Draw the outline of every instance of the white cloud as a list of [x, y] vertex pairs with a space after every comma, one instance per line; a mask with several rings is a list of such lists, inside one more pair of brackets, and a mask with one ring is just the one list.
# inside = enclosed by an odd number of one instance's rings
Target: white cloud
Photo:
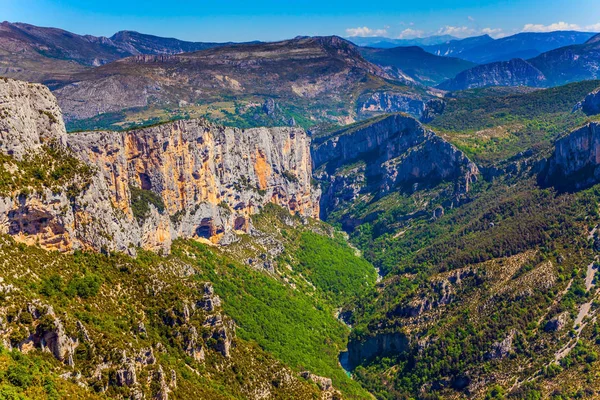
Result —
[[591, 25], [586, 26], [585, 29], [586, 31], [595, 32], [600, 32], [600, 21], [599, 23]]
[[437, 31], [437, 35], [449, 35], [459, 37], [467, 37], [472, 35], [476, 33], [474, 29], [464, 26], [457, 27], [455, 26], [444, 26]]
[[522, 32], [551, 32], [555, 31], [576, 30], [583, 30], [579, 25], [575, 24], [567, 23], [563, 21], [547, 25], [539, 24], [527, 24], [523, 27]]
[[350, 28], [346, 29], [346, 32], [349, 37], [368, 37], [383, 36], [387, 35], [387, 29], [372, 29], [365, 26], [364, 27]]
[[483, 28], [481, 31], [482, 34], [486, 34], [494, 38], [500, 38], [506, 36], [506, 33], [500, 28]]
[[400, 33], [397, 38], [400, 39], [406, 39], [419, 38], [424, 36], [425, 32], [421, 30], [415, 29], [407, 28]]

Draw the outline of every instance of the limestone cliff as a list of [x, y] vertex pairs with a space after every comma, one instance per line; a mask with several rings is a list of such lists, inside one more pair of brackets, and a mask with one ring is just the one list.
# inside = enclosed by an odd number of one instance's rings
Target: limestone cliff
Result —
[[600, 114], [600, 89], [596, 89], [596, 90], [588, 94], [584, 100], [581, 105], [583, 112], [589, 115], [595, 115]]
[[13, 80], [5, 78], [0, 78], [0, 151], [6, 154], [11, 155], [20, 160], [25, 156], [26, 152], [39, 150], [43, 144], [52, 141], [58, 141], [64, 144], [66, 137], [62, 114], [54, 97], [48, 88], [42, 85]]
[[585, 188], [600, 182], [600, 123], [590, 123], [585, 126], [574, 131], [565, 137], [556, 142], [554, 153], [546, 163], [546, 167], [539, 176], [544, 183], [555, 186], [559, 188], [568, 190]]
[[353, 201], [362, 193], [370, 192], [382, 195], [397, 189], [433, 185], [442, 181], [451, 181], [455, 183], [455, 192], [457, 196], [468, 192], [470, 183], [477, 178], [479, 172], [477, 166], [473, 163], [458, 149], [421, 125], [416, 119], [400, 114], [396, 114], [349, 127], [325, 137], [316, 139], [313, 148], [313, 158], [318, 176], [326, 188], [322, 202], [324, 215], [346, 201]]
[[[180, 121], [127, 132], [85, 132], [66, 135], [56, 100], [45, 87], [7, 80], [0, 82], [0, 104], [9, 111], [2, 114], [2, 152], [9, 157], [35, 154], [44, 151], [43, 143], [51, 139], [54, 147], [58, 147], [65, 158], [75, 158], [72, 164], [81, 163], [89, 168], [77, 178], [85, 183], [74, 190], [72, 181], [51, 189], [42, 181], [41, 187], [26, 192], [8, 191], [0, 198], [0, 231], [14, 235], [18, 240], [48, 248], [63, 250], [86, 248], [132, 252], [136, 247], [168, 251], [172, 240], [178, 237], [204, 239], [214, 242], [229, 240], [227, 233], [233, 230], [246, 231], [250, 229], [250, 216], [270, 201], [305, 216], [319, 216], [319, 190], [311, 187], [310, 139], [303, 130], [296, 128], [259, 128], [244, 130], [220, 127], [202, 120]], [[19, 165], [4, 165], [8, 173], [19, 173]], [[55, 166], [61, 160], [52, 160], [51, 165]]]

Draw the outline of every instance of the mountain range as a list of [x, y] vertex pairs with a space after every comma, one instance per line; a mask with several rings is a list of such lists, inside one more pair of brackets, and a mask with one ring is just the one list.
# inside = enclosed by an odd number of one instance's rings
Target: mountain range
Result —
[[[100, 115], [109, 119], [111, 114], [127, 110], [142, 114], [148, 109], [178, 108], [195, 114], [219, 113], [223, 119], [240, 124], [260, 124], [270, 120], [285, 124], [309, 126], [321, 121], [335, 121], [342, 123], [353, 121], [362, 113], [370, 114], [388, 111], [401, 111], [420, 116], [424, 109], [425, 102], [431, 97], [424, 88], [414, 86], [410, 79], [399, 80], [386, 70], [364, 59], [356, 46], [338, 37], [300, 37], [295, 39], [280, 42], [226, 46], [177, 55], [138, 55], [74, 74], [68, 80], [52, 85], [68, 121], [89, 119]], [[381, 96], [395, 99], [390, 103], [380, 101]]]
[[584, 43], [596, 34], [595, 33], [568, 31], [556, 31], [544, 33], [521, 33], [498, 39], [493, 39], [487, 35], [459, 40], [455, 40], [431, 46], [422, 46], [426, 51], [439, 55], [457, 57], [479, 64], [510, 60], [516, 58], [528, 59], [537, 56], [542, 53], [562, 47]]
[[55, 79], [96, 66], [102, 65], [128, 56], [144, 54], [174, 54], [193, 51], [230, 44], [188, 42], [170, 38], [164, 38], [127, 31], [121, 31], [110, 37], [97, 37], [89, 35], [79, 35], [56, 28], [47, 28], [21, 23], [5, 22], [0, 23], [0, 70], [3, 75], [23, 78], [40, 82], [50, 78]]
[[405, 47], [408, 46], [428, 46], [435, 45], [460, 39], [450, 35], [438, 35], [436, 36], [431, 36], [423, 38], [405, 39], [397, 39], [382, 37], [350, 37], [346, 39], [358, 46], [380, 48]]
[[586, 79], [595, 79], [599, 76], [598, 72], [600, 64], [599, 58], [600, 40], [599, 35], [595, 35], [584, 43], [562, 47], [548, 51], [528, 60], [516, 59], [480, 65], [460, 73], [455, 77], [439, 85], [439, 88], [447, 90], [458, 90], [489, 86], [525, 86], [544, 87], [555, 86]]
[[420, 47], [413, 46], [411, 47], [395, 47], [387, 49], [363, 47], [359, 50], [363, 57], [367, 60], [375, 64], [386, 67], [397, 68], [400, 72], [425, 85], [433, 86], [453, 77], [459, 73], [476, 65], [476, 64], [459, 58], [438, 56], [428, 53]]

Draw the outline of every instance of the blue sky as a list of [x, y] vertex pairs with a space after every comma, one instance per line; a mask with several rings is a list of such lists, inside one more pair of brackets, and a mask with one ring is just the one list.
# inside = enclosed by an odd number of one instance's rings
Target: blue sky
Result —
[[35, 25], [59, 27], [76, 33], [109, 36], [120, 30], [133, 30], [157, 35], [197, 41], [224, 41], [279, 40], [301, 35], [380, 36], [403, 38], [447, 33], [462, 37], [485, 33], [500, 36], [526, 31], [543, 31], [565, 29], [600, 31], [600, 0], [411, 0], [380, 0], [376, 1], [356, 0], [301, 0], [223, 0], [219, 1], [157, 0], [136, 1], [114, 0], [91, 1], [81, 0], [0, 0], [0, 20], [31, 23]]

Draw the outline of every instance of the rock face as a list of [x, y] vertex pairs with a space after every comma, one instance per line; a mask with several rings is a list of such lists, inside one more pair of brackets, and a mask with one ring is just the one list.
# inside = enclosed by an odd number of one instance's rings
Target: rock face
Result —
[[452, 91], [461, 90], [491, 86], [541, 86], [546, 78], [542, 72], [525, 60], [519, 59], [514, 59], [509, 61], [498, 62], [477, 66], [468, 70], [459, 73], [456, 77], [444, 82], [438, 86], [439, 89]]
[[554, 153], [547, 163], [546, 169], [540, 174], [540, 178], [543, 183], [555, 186], [555, 187], [568, 190], [575, 189], [581, 189], [592, 185], [600, 181], [600, 123], [590, 123], [585, 126], [574, 131], [565, 137], [556, 142]]
[[587, 95], [581, 106], [583, 112], [588, 115], [595, 115], [600, 114], [600, 89], [598, 89]]
[[401, 333], [385, 333], [367, 337], [365, 340], [351, 340], [348, 345], [348, 363], [351, 368], [355, 367], [371, 360], [377, 357], [381, 357], [398, 355], [409, 350], [409, 341], [407, 336]]
[[62, 113], [49, 89], [43, 85], [35, 84], [3, 78], [0, 82], [0, 151], [21, 160], [29, 151], [38, 151], [43, 144], [55, 141], [64, 144], [66, 139], [65, 128], [62, 118]]
[[404, 112], [418, 117], [422, 116], [425, 109], [425, 103], [423, 99], [413, 94], [405, 93], [389, 92], [378, 92], [360, 97], [357, 103], [358, 107], [358, 113], [364, 115], [368, 115], [374, 112], [389, 113]]
[[26, 154], [35, 154], [45, 141], [53, 140], [84, 164], [94, 167], [85, 189], [75, 195], [66, 190], [41, 190], [25, 196], [13, 194], [0, 198], [0, 232], [11, 234], [29, 243], [38, 243], [44, 247], [61, 250], [88, 248], [131, 252], [134, 247], [168, 251], [172, 240], [178, 237], [204, 239], [216, 242], [231, 230], [250, 231], [250, 215], [258, 212], [263, 205], [272, 202], [305, 216], [319, 216], [319, 191], [311, 186], [310, 139], [301, 128], [259, 128], [244, 130], [220, 127], [202, 120], [180, 121], [129, 132], [86, 132], [69, 135], [67, 144], [63, 123], [55, 100], [48, 90], [40, 86], [6, 80], [0, 82], [0, 103], [4, 110], [1, 128], [2, 152], [19, 158]]
[[322, 140], [315, 140], [312, 153], [317, 175], [326, 185], [327, 189], [322, 198], [322, 210], [324, 216], [343, 201], [352, 201], [362, 192], [377, 192], [384, 194], [400, 188], [411, 188], [415, 185], [433, 185], [445, 180], [455, 182], [455, 194], [459, 195], [468, 192], [470, 183], [476, 179], [479, 173], [477, 167], [458, 149], [431, 131], [427, 130], [415, 119], [398, 114], [344, 129]]
[[430, 99], [425, 105], [425, 107], [420, 119], [421, 122], [426, 123], [431, 122], [435, 118], [443, 113], [445, 109], [446, 104], [444, 100], [440, 99]]
[[562, 330], [566, 327], [569, 317], [568, 312], [564, 312], [550, 319], [543, 328], [547, 332], [557, 332]]

